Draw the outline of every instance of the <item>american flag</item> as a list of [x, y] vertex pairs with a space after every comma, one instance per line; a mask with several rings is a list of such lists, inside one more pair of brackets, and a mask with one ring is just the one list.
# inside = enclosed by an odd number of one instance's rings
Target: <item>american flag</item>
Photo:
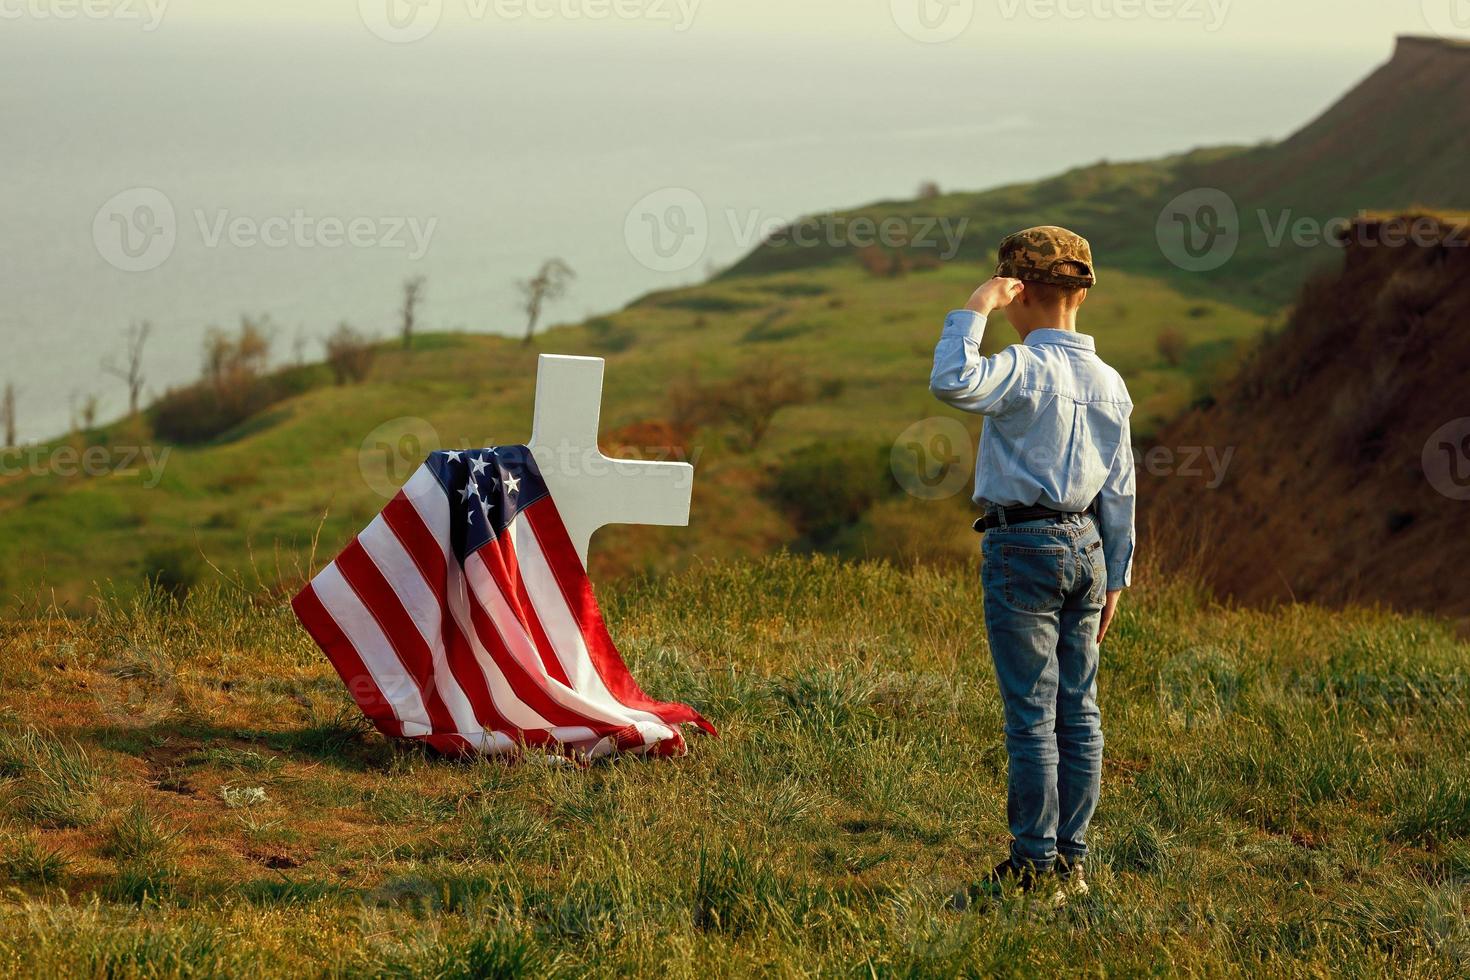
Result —
[[671, 755], [686, 751], [679, 726], [689, 722], [714, 735], [715, 729], [688, 705], [651, 700], [636, 683], [606, 629], [587, 576], [529, 448], [516, 446], [433, 453], [372, 523], [292, 600], [296, 615], [333, 664], [366, 716], [387, 736], [419, 739], [445, 754], [512, 753], [527, 745], [589, 759], [616, 751]]

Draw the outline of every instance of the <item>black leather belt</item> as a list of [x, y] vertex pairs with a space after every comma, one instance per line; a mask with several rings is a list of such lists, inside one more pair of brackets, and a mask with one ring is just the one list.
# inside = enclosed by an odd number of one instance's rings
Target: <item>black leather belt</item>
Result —
[[978, 533], [1010, 525], [1038, 520], [1076, 516], [1074, 513], [1058, 511], [1044, 506], [1036, 505], [1004, 508], [997, 507], [985, 516], [976, 520], [972, 528]]

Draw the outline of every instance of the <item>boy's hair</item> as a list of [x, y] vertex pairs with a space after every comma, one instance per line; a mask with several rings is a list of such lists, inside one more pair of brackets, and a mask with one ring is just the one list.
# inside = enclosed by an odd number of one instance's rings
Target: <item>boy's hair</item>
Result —
[[[1023, 297], [1046, 308], [1059, 308], [1065, 311], [1070, 311], [1080, 306], [1088, 290], [1082, 287], [1071, 287], [1033, 281], [1025, 281]], [[1073, 262], [1061, 262], [1054, 265], [1054, 271], [1061, 274], [1081, 277], [1089, 274], [1090, 270], [1082, 264]]]

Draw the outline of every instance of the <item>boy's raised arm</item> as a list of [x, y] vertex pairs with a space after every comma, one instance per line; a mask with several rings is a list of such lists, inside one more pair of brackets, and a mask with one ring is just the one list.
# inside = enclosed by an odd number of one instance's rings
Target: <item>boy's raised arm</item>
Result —
[[1021, 381], [1022, 367], [1019, 352], [1011, 347], [989, 358], [981, 356], [980, 347], [989, 312], [1009, 304], [1023, 289], [1020, 280], [997, 278], [989, 281], [975, 291], [965, 309], [953, 311], [948, 315], [935, 352], [929, 390], [940, 400], [958, 409], [984, 415], [996, 415], [1004, 411], [1005, 398]]

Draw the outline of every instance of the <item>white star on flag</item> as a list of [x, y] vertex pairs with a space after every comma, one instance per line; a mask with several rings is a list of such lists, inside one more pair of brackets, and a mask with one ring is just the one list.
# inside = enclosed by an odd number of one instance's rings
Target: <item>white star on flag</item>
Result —
[[483, 458], [475, 458], [471, 464], [474, 476], [478, 476], [480, 474], [487, 468], [488, 464]]
[[517, 493], [519, 489], [519, 479], [512, 475], [507, 475], [504, 480], [505, 489], [507, 493]]

